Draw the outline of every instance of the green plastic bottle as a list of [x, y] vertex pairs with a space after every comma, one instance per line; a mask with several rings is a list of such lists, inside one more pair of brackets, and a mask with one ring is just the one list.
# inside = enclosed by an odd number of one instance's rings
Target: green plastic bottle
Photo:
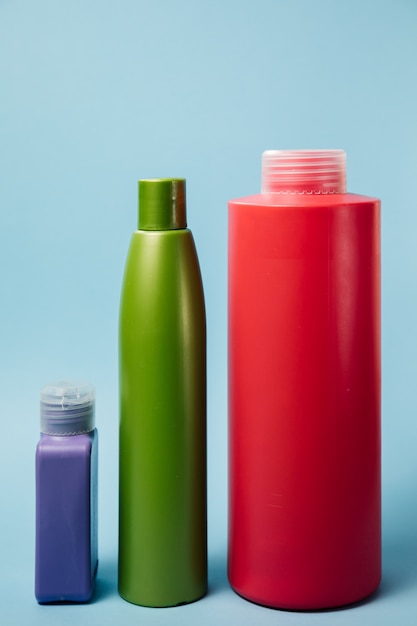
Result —
[[204, 298], [200, 270], [192, 233], [186, 226], [185, 179], [153, 179], [139, 181], [139, 229], [133, 233], [126, 265], [121, 300], [119, 338], [120, 392], [119, 550], [119, 593], [126, 601], [145, 606], [166, 607], [195, 601], [205, 594], [207, 587], [206, 461], [206, 327]]

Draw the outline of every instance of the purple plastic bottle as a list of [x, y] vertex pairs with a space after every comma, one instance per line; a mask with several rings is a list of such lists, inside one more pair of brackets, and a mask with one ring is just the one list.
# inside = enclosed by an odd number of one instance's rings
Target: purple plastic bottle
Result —
[[35, 596], [39, 603], [60, 602], [86, 602], [92, 598], [98, 562], [97, 545], [97, 432], [94, 425], [95, 391], [93, 386], [87, 383], [59, 382], [44, 386], [41, 391], [41, 438], [36, 449], [36, 546], [35, 569]]

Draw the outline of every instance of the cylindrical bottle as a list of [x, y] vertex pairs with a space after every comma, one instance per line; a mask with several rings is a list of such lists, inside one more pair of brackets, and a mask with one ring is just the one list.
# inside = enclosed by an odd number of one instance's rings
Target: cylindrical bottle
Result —
[[139, 180], [139, 229], [133, 233], [126, 265], [121, 299], [119, 344], [120, 400], [119, 593], [125, 599], [136, 604], [159, 607], [176, 605], [198, 600], [207, 590], [206, 493], [206, 331], [204, 298], [200, 270], [192, 233], [186, 227], [185, 179]]
[[94, 425], [95, 391], [93, 386], [87, 383], [65, 381], [49, 384], [41, 389], [41, 438], [36, 449], [36, 547], [35, 570], [35, 595], [39, 603], [63, 601], [86, 602], [92, 597], [98, 562], [97, 537], [97, 432]]
[[269, 151], [263, 154], [263, 193], [229, 202], [229, 404], [230, 451], [229, 468], [229, 540], [228, 573], [231, 586], [245, 598], [272, 607], [292, 609], [320, 609], [352, 603], [372, 593], [379, 584], [381, 572], [380, 429], [380, 207], [379, 200], [345, 192], [345, 153], [337, 151]]

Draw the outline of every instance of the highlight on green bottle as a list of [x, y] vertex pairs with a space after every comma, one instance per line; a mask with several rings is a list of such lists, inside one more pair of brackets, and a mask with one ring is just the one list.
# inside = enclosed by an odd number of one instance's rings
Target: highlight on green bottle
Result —
[[125, 269], [120, 303], [119, 340], [120, 428], [119, 449], [119, 593], [125, 599], [135, 604], [158, 607], [173, 606], [197, 600], [207, 592], [206, 456], [206, 325], [204, 296], [199, 264], [192, 232], [187, 228], [185, 179], [151, 179], [139, 181], [139, 205], [138, 228], [132, 236]]

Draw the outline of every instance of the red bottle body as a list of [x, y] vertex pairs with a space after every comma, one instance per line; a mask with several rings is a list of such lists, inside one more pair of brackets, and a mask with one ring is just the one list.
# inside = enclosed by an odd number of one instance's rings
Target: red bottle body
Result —
[[229, 202], [229, 544], [228, 573], [231, 586], [244, 597], [258, 603], [279, 608], [316, 609], [339, 606], [360, 600], [377, 589], [381, 574], [380, 385], [380, 247], [379, 200], [345, 193], [318, 195], [265, 193]]

